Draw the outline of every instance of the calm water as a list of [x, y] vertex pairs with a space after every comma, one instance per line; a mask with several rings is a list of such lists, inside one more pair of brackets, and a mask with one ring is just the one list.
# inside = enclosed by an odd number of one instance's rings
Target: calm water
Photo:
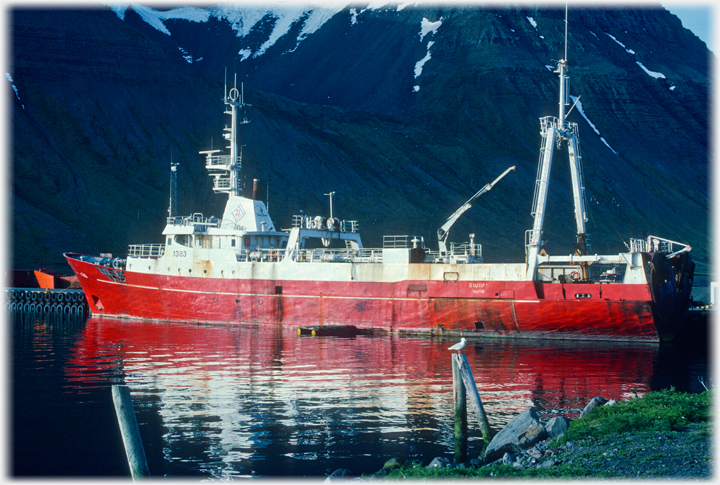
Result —
[[[377, 471], [388, 458], [419, 459], [427, 464], [435, 456], [454, 456], [451, 360], [447, 347], [457, 340], [424, 337], [360, 336], [353, 338], [299, 336], [294, 331], [272, 326], [234, 327], [139, 322], [107, 319], [39, 318], [12, 312], [7, 316], [12, 328], [11, 391], [11, 473], [15, 476], [129, 476], [111, 397], [111, 384], [126, 384], [130, 387], [151, 476], [225, 478], [256, 476], [322, 476], [343, 467], [357, 474]], [[497, 430], [528, 406], [536, 406], [543, 417], [564, 414], [574, 418], [594, 395], [620, 399], [671, 386], [690, 392], [703, 391], [697, 376], [708, 379], [708, 347], [697, 337], [682, 345], [665, 345], [492, 340], [470, 341], [465, 350], [492, 427]], [[482, 443], [474, 417], [470, 415], [469, 457], [478, 456]]]

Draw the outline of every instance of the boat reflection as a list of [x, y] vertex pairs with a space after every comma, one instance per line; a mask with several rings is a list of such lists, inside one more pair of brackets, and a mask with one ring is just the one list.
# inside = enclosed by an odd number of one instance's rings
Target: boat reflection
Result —
[[[451, 454], [453, 440], [451, 359], [448, 340], [394, 335], [359, 336], [352, 338], [299, 336], [293, 329], [280, 326], [227, 327], [92, 318], [76, 342], [65, 370], [67, 384], [79, 390], [124, 382], [130, 387], [146, 447], [160, 449], [165, 474], [207, 474], [224, 478], [248, 475], [295, 475], [308, 473], [302, 461], [311, 461], [315, 474], [341, 467], [370, 471], [392, 456], [429, 460], [426, 453]], [[561, 414], [575, 417], [593, 395], [621, 399], [649, 391], [657, 345], [591, 342], [470, 340], [465, 350], [492, 427], [497, 430], [528, 406], [536, 406], [545, 417]], [[471, 433], [470, 445], [480, 452], [480, 433]]]

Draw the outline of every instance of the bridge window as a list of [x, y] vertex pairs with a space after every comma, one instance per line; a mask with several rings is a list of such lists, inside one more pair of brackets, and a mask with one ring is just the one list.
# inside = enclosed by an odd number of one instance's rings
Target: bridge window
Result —
[[181, 245], [186, 247], [190, 247], [191, 246], [190, 242], [191, 240], [189, 235], [175, 235], [174, 238], [175, 242]]

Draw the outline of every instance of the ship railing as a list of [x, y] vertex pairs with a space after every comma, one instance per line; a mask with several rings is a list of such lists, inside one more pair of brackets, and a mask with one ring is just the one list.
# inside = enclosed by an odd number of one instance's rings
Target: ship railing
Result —
[[355, 220], [340, 220], [336, 218], [331, 219], [333, 221], [329, 226], [327, 218], [320, 216], [313, 217], [305, 215], [294, 215], [292, 225], [293, 228], [326, 230], [355, 233], [359, 231], [359, 222]]
[[162, 257], [165, 252], [165, 244], [141, 244], [139, 245], [130, 245], [128, 249], [128, 257], [147, 257], [151, 258]]
[[438, 261], [440, 258], [440, 252], [435, 250], [426, 250], [425, 259], [424, 258], [424, 263], [430, 263]]
[[686, 252], [691, 250], [690, 246], [686, 244], [673, 241], [655, 236], [648, 236], [647, 239], [630, 239], [630, 251], [634, 253], [655, 252], [666, 254], [670, 257], [682, 252]]
[[404, 235], [388, 235], [383, 237], [383, 248], [393, 249], [394, 248], [404, 249], [418, 247], [424, 248], [424, 240], [422, 236]]
[[297, 259], [298, 262], [343, 262], [366, 263], [382, 263], [382, 249], [330, 249], [317, 248], [313, 249], [306, 249], [300, 250]]
[[269, 248], [259, 248], [252, 250], [244, 249], [240, 251], [237, 257], [237, 261], [256, 262], [276, 262], [281, 260], [284, 258], [286, 250], [285, 249]]
[[221, 189], [226, 189], [230, 188], [231, 184], [231, 182], [229, 178], [220, 178], [220, 177], [214, 179], [214, 184], [213, 186], [214, 190]]
[[480, 244], [464, 242], [465, 243], [451, 243], [450, 248], [450, 253], [455, 255], [459, 255], [472, 256], [478, 259], [482, 257], [482, 245]]
[[565, 131], [569, 131], [578, 137], [579, 133], [577, 123], [571, 122], [565, 122], [563, 127], [560, 122], [558, 118], [552, 116], [548, 116], [540, 119], [541, 127], [541, 134], [544, 135], [549, 129], [553, 127], [558, 130], [562, 130], [564, 128]]
[[210, 169], [223, 170], [228, 170], [232, 164], [232, 160], [230, 155], [207, 155], [206, 160], [206, 168]]
[[[293, 259], [298, 262], [344, 262], [367, 263], [382, 263], [382, 249], [332, 249], [317, 248], [313, 249], [301, 249], [294, 254]], [[237, 253], [237, 261], [254, 262], [276, 262], [282, 260], [285, 256], [287, 249], [258, 248], [254, 250], [243, 249]]]
[[526, 252], [528, 246], [534, 245], [538, 245], [541, 243], [541, 239], [542, 231], [530, 230], [526, 230], [525, 235], [525, 240]]
[[176, 216], [167, 218], [167, 225], [188, 226], [196, 226], [196, 231], [204, 232], [210, 227], [220, 227], [221, 220], [213, 216], [209, 218], [204, 217], [202, 213], [196, 213], [190, 216]]
[[468, 242], [462, 243], [450, 243], [450, 247], [446, 254], [441, 255], [439, 251], [430, 250], [426, 250], [424, 263], [437, 263], [470, 264], [482, 263], [482, 245]]

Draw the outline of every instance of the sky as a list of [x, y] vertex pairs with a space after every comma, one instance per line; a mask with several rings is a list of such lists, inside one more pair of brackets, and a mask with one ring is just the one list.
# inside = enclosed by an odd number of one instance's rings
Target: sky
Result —
[[703, 40], [711, 51], [716, 52], [713, 44], [715, 40], [713, 36], [714, 15], [717, 8], [708, 3], [687, 4], [663, 2], [662, 6], [681, 19], [684, 27], [692, 31], [702, 40]]

